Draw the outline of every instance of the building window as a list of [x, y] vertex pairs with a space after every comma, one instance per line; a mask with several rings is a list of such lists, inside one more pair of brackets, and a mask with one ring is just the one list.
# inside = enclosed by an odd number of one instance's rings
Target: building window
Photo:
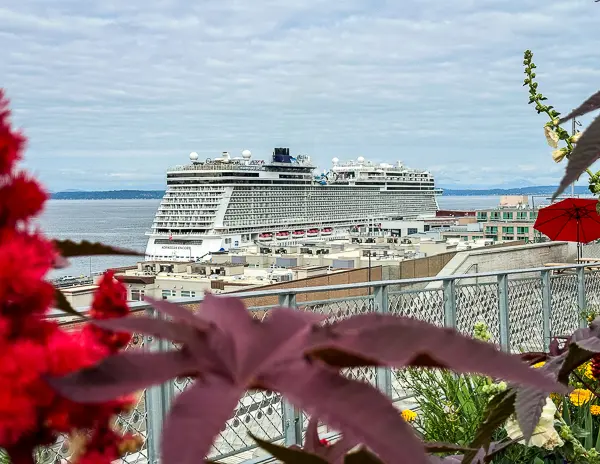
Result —
[[496, 220], [500, 219], [500, 213], [498, 212], [491, 212], [490, 215], [490, 219], [492, 220]]
[[408, 228], [407, 230], [407, 234], [409, 235], [413, 234], [417, 234], [418, 233], [418, 229], [416, 228]]
[[134, 301], [142, 301], [144, 300], [145, 290], [133, 289], [131, 291], [131, 300]]
[[477, 212], [477, 219], [480, 220], [487, 220], [487, 212]]
[[181, 292], [181, 297], [187, 298], [191, 297], [195, 297], [196, 296], [196, 292], [195, 291], [183, 290]]
[[529, 227], [517, 227], [517, 233], [520, 234], [528, 234], [529, 232]]
[[502, 232], [505, 234], [514, 234], [514, 227], [502, 227]]
[[528, 213], [526, 212], [521, 211], [517, 212], [517, 219], [520, 220], [527, 220], [528, 216]]
[[463, 236], [460, 238], [464, 241], [468, 241], [469, 237], [467, 236]]
[[176, 290], [162, 290], [162, 298], [165, 299], [166, 299], [172, 296], [175, 297], [176, 295]]
[[539, 213], [536, 212], [530, 212], [530, 216], [529, 214], [530, 219], [535, 220], [537, 218], [537, 214]]
[[513, 218], [513, 213], [511, 212], [503, 212], [502, 218], [504, 219], [502, 220], [512, 220]]
[[498, 230], [497, 226], [487, 226], [486, 229], [486, 233], [490, 234], [495, 234], [499, 231]]

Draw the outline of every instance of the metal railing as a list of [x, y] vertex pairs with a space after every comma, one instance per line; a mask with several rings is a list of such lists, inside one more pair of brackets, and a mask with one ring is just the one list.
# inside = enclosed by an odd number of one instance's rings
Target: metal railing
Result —
[[[370, 282], [318, 287], [252, 291], [235, 294], [246, 302], [254, 317], [264, 318], [273, 302], [302, 311], [314, 311], [327, 315], [330, 321], [370, 312], [388, 313], [420, 319], [436, 325], [455, 328], [461, 332], [471, 334], [475, 323], [481, 321], [487, 324], [493, 340], [502, 350], [513, 352], [546, 350], [552, 336], [568, 334], [585, 323], [581, 315], [584, 310], [600, 306], [600, 272], [586, 271], [586, 264], [551, 268], [536, 268], [453, 276]], [[251, 391], [243, 395], [234, 413], [215, 440], [209, 459], [223, 463], [251, 461], [256, 447], [248, 432], [272, 441], [288, 445], [301, 444], [307, 421], [307, 416], [276, 393]], [[144, 392], [134, 420], [129, 416], [121, 421], [126, 430], [140, 433], [145, 439], [144, 448], [138, 453], [122, 458], [126, 462], [159, 462], [159, 436], [170, 404], [174, 397], [192, 383], [193, 379], [178, 379]], [[371, 383], [385, 393], [400, 407], [404, 407], [411, 394], [402, 387], [395, 369], [358, 368], [346, 370], [345, 375]], [[168, 341], [137, 337], [137, 348], [152, 350], [175, 349]], [[195, 310], [203, 298], [172, 299]], [[135, 311], [153, 311], [145, 302], [131, 304]], [[55, 457], [67, 458], [61, 450], [55, 450]]]

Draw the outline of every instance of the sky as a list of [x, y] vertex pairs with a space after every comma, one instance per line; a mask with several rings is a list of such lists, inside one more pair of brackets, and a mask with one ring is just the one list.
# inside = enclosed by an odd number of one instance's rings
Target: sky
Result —
[[333, 156], [345, 161], [362, 156], [377, 163], [401, 161], [412, 167], [431, 170], [440, 187], [482, 188], [557, 184], [566, 165], [554, 163], [542, 132], [546, 119], [529, 106], [522, 65], [523, 50], [532, 49], [541, 91], [563, 115], [600, 88], [600, 67], [598, 57], [600, 5], [590, 0], [348, 0], [337, 2], [329, 0], [101, 0], [0, 0], [0, 84], [11, 98], [15, 122], [30, 137], [25, 166], [42, 179], [50, 190], [81, 189], [164, 189], [166, 168], [187, 163], [190, 151], [212, 159], [225, 150], [237, 156], [242, 149], [250, 149], [255, 159], [266, 159], [276, 146], [290, 147], [292, 153], [308, 153], [321, 169], [329, 168]]

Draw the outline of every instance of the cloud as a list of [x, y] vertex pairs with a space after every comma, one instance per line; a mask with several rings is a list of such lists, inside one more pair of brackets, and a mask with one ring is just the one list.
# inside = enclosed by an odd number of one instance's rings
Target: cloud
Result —
[[0, 2], [0, 75], [15, 107], [15, 119], [31, 138], [26, 163], [52, 188], [111, 188], [119, 184], [144, 188], [164, 184], [164, 171], [171, 165], [185, 163], [190, 150], [211, 158], [225, 149], [233, 153], [249, 147], [257, 157], [267, 157], [274, 146], [290, 146], [292, 150], [311, 154], [322, 170], [334, 155], [343, 160], [361, 155], [379, 162], [403, 161], [408, 165], [432, 170], [440, 183], [473, 183], [473, 173], [501, 184], [526, 178], [533, 183], [556, 183], [564, 167], [553, 163], [541, 131], [546, 119], [527, 106], [527, 91], [523, 87], [522, 52], [527, 48], [534, 50], [541, 90], [563, 114], [596, 90], [599, 76], [596, 51], [598, 6], [590, 0], [550, 0], [541, 7], [538, 1], [438, 0], [349, 0], [341, 3], [322, 0], [252, 1], [231, 0], [191, 2], [181, 0], [80, 2], [75, 0]]

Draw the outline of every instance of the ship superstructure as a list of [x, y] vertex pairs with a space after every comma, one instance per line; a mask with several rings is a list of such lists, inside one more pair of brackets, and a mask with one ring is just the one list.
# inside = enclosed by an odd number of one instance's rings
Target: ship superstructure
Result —
[[256, 243], [275, 243], [289, 245], [310, 239], [331, 239], [346, 235], [351, 229], [387, 219], [410, 219], [435, 214], [437, 208], [434, 178], [429, 172], [407, 168], [400, 161], [393, 165], [384, 163], [376, 164], [359, 157], [353, 161], [342, 163], [334, 157], [330, 171], [315, 175], [315, 167], [307, 155], [291, 156], [288, 148], [275, 148], [270, 161], [254, 160], [249, 150], [244, 150], [239, 158], [223, 152], [219, 158], [200, 161], [196, 153], [190, 154], [190, 164], [175, 167], [167, 170], [167, 190], [156, 214], [146, 250], [146, 259], [153, 260], [163, 259], [193, 261], [202, 259], [212, 252], [223, 251]]

